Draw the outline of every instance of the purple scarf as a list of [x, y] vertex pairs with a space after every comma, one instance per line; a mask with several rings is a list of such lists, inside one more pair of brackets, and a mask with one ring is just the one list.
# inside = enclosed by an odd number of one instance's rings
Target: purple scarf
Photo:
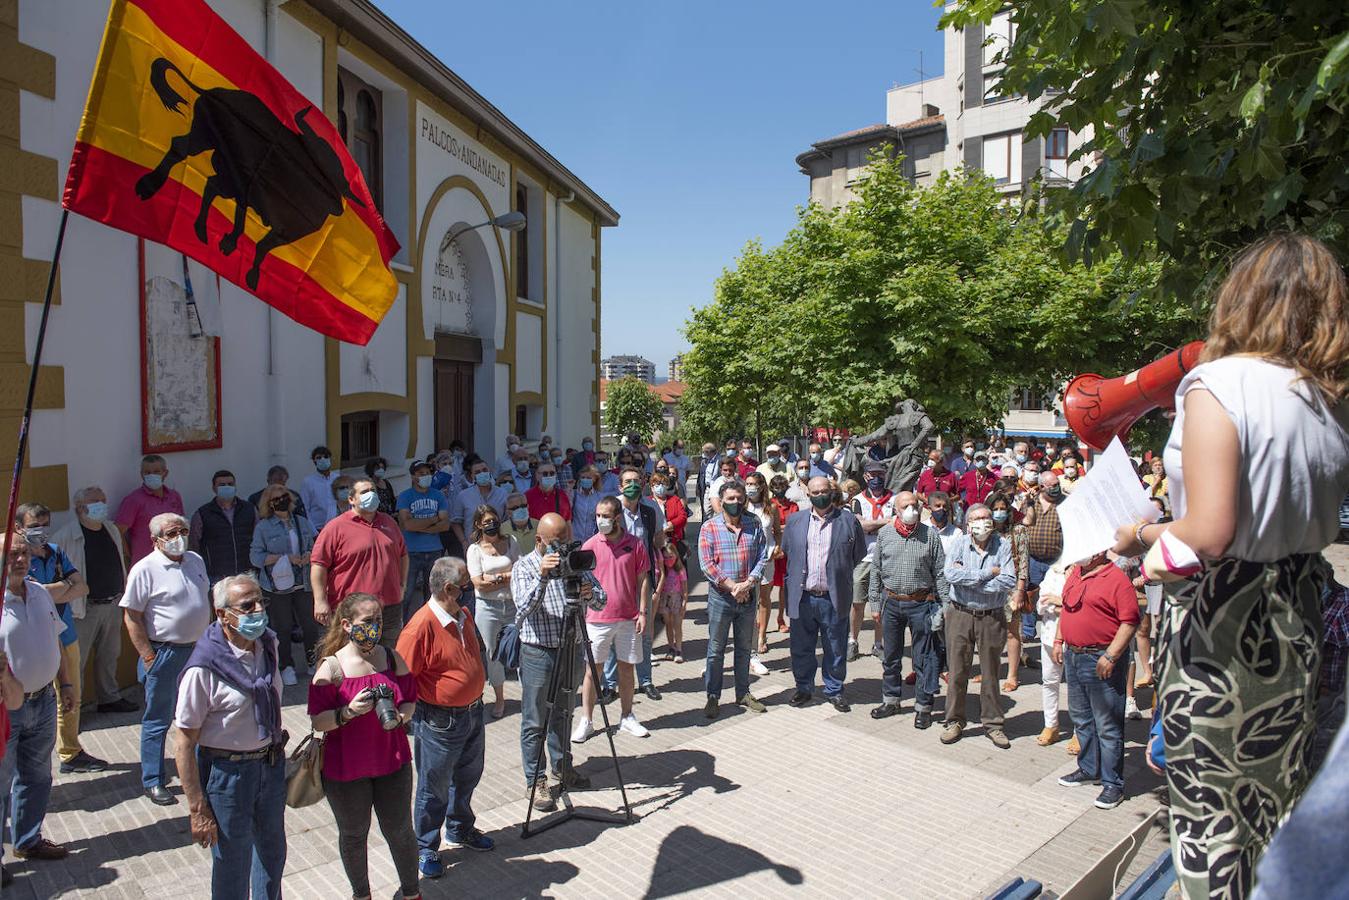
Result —
[[255, 677], [245, 669], [226, 638], [219, 619], [210, 624], [202, 638], [196, 644], [183, 672], [195, 666], [201, 667], [213, 673], [252, 700], [257, 724], [257, 736], [272, 744], [279, 743], [281, 730], [281, 711], [274, 687], [274, 675], [277, 663], [277, 638], [269, 628], [255, 642], [255, 652], [261, 648], [263, 664], [260, 677]]

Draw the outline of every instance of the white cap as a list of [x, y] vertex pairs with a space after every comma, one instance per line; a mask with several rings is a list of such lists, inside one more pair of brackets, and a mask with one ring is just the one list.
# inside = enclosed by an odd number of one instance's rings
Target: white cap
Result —
[[766, 452], [780, 452], [780, 447], [776, 444], [771, 444], [766, 447]]

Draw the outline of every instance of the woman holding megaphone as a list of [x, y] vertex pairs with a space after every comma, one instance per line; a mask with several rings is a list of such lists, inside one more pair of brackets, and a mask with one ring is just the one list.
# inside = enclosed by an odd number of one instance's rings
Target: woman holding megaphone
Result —
[[1320, 553], [1337, 535], [1339, 502], [1349, 488], [1349, 302], [1344, 271], [1324, 243], [1298, 234], [1278, 234], [1261, 240], [1240, 253], [1218, 292], [1200, 365], [1187, 373], [1176, 390], [1176, 419], [1163, 456], [1175, 518], [1168, 524], [1137, 524], [1121, 527], [1114, 551], [1131, 556], [1146, 552], [1145, 573], [1151, 579], [1170, 582], [1158, 649], [1157, 678], [1171, 798], [1171, 839], [1181, 893], [1188, 898], [1248, 895], [1257, 861], [1279, 823], [1308, 785], [1320, 651]]

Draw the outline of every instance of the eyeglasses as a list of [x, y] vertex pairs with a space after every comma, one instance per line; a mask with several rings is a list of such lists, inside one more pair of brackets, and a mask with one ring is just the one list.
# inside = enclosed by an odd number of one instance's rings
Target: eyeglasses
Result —
[[165, 540], [170, 540], [182, 536], [189, 536], [189, 530], [180, 528], [162, 533], [160, 537]]
[[515, 506], [509, 506], [506, 508], [508, 512], [511, 512], [522, 509], [527, 509], [527, 506], [519, 505]]
[[257, 599], [240, 604], [236, 606], [229, 606], [228, 609], [237, 613], [250, 614], [260, 610], [265, 610], [269, 605], [265, 598], [257, 598]]

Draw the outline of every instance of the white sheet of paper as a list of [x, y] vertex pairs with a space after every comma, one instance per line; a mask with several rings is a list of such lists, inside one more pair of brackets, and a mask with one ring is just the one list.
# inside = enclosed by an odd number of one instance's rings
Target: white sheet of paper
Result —
[[1141, 520], [1155, 521], [1160, 514], [1155, 504], [1150, 501], [1119, 438], [1115, 437], [1082, 478], [1075, 489], [1057, 508], [1064, 538], [1064, 547], [1059, 563], [1065, 566], [1088, 558], [1115, 544], [1118, 527]]

